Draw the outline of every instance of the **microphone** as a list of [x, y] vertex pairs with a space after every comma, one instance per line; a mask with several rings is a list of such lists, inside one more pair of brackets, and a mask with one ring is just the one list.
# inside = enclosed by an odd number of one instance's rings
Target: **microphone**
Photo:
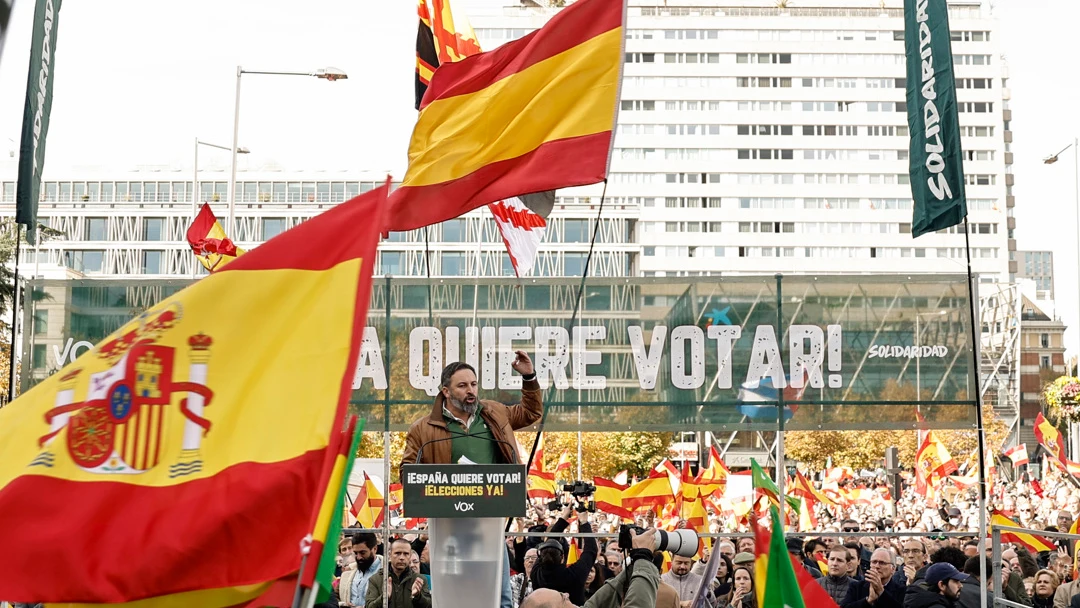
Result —
[[[516, 454], [516, 448], [510, 443], [504, 440], [497, 439], [479, 436], [474, 436], [457, 433], [452, 433], [447, 437], [431, 440], [423, 443], [418, 450], [417, 458], [414, 464], [421, 464], [422, 457], [424, 448], [433, 444], [445, 441], [450, 441], [456, 438], [477, 438], [498, 444], [504, 444], [511, 447], [511, 452]], [[508, 464], [520, 464], [518, 463], [505, 463]], [[454, 463], [444, 463], [447, 464], [456, 464]]]

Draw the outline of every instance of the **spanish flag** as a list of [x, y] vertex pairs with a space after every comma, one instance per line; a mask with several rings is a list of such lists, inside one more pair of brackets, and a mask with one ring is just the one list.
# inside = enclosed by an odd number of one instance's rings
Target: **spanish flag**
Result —
[[[1002, 542], [1015, 543], [1021, 544], [1034, 554], [1044, 551], [1054, 551], [1056, 547], [1053, 540], [1042, 536], [1024, 533], [1002, 532], [1001, 537]], [[992, 510], [989, 524], [991, 529], [994, 525], [1021, 528], [1020, 524], [1008, 518], [997, 510]]]
[[186, 237], [195, 256], [206, 270], [213, 272], [220, 270], [226, 265], [245, 253], [245, 250], [238, 247], [227, 237], [221, 224], [216, 217], [208, 202], [204, 204], [187, 231]]
[[726, 485], [727, 478], [730, 473], [719, 453], [715, 446], [710, 446], [709, 459], [708, 467], [700, 469], [697, 478], [696, 483], [701, 486], [700, 490], [702, 495], [708, 496], [723, 490]]
[[409, 166], [403, 182], [390, 198], [390, 230], [411, 230], [459, 216], [482, 205], [528, 193], [601, 182], [607, 175], [619, 91], [625, 0], [579, 0], [562, 10], [539, 30], [489, 52], [477, 54], [455, 62], [441, 64], [431, 77], [409, 147]]
[[666, 473], [654, 471], [645, 479], [632, 485], [623, 492], [622, 506], [632, 511], [647, 507], [660, 507], [673, 502], [675, 497]]
[[623, 507], [623, 495], [628, 486], [600, 477], [594, 477], [593, 480], [595, 488], [594, 498], [596, 509], [602, 512], [616, 515], [623, 518], [632, 518], [631, 511]]
[[[361, 343], [371, 285], [371, 267], [382, 224], [388, 184], [349, 201], [288, 231], [132, 319], [92, 349], [0, 411], [0, 521], [5, 522], [0, 559], [0, 598], [21, 602], [118, 604], [155, 598], [139, 606], [229, 606], [256, 599], [273, 581], [297, 574], [301, 563], [300, 542], [313, 533], [319, 511], [328, 494]], [[65, 563], [63, 577], [56, 576], [56, 550], [60, 547], [79, 558]], [[275, 538], [250, 560], [252, 540]]]
[[420, 107], [434, 71], [443, 63], [450, 63], [481, 52], [476, 36], [464, 15], [454, 11], [449, 0], [418, 0], [418, 13], [419, 21], [417, 39], [417, 53], [415, 91], [416, 109]]
[[365, 471], [363, 475], [364, 481], [353, 502], [350, 512], [356, 519], [357, 525], [362, 528], [377, 528], [382, 525], [385, 515], [385, 499], [377, 486], [369, 477]]
[[1039, 412], [1036, 419], [1034, 429], [1034, 433], [1038, 442], [1051, 455], [1051, 461], [1058, 465], [1061, 470], [1065, 472], [1069, 472], [1068, 461], [1065, 453], [1064, 444], [1060, 433], [1057, 428], [1053, 425]]

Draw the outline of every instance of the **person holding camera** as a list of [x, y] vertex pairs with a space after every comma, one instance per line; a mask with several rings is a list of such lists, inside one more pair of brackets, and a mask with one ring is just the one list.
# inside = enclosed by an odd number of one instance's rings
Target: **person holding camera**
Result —
[[[583, 539], [583, 547], [579, 559], [570, 566], [565, 565], [566, 552], [562, 543], [554, 539], [546, 540], [537, 547], [538, 561], [529, 575], [534, 590], [549, 589], [567, 594], [569, 600], [576, 605], [584, 604], [586, 581], [599, 552], [596, 538], [587, 537]], [[551, 532], [561, 532], [567, 528], [573, 512], [573, 504], [568, 504], [564, 509], [559, 520], [552, 527]], [[582, 533], [592, 533], [588, 510], [582, 510], [577, 513], [578, 531]]]
[[[583, 608], [655, 608], [657, 591], [660, 581], [660, 573], [653, 561], [656, 530], [651, 529], [639, 534], [635, 531], [630, 530], [631, 548], [628, 554], [631, 562], [619, 575], [609, 580], [584, 604]], [[520, 608], [576, 608], [580, 605], [572, 602], [568, 594], [551, 589], [539, 589], [527, 596]]]

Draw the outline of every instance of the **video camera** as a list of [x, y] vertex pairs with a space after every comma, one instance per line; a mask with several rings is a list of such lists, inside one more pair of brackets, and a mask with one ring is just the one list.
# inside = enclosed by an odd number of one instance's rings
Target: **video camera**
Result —
[[[595, 485], [582, 481], [576, 481], [562, 486], [562, 492], [571, 494], [575, 510], [579, 512], [586, 512], [596, 513], [595, 501], [587, 499], [595, 493]], [[557, 499], [547, 503], [547, 509], [554, 511], [560, 510], [565, 507], [568, 503]]]
[[[656, 530], [654, 552], [661, 551], [667, 552], [686, 558], [693, 558], [699, 548], [698, 534], [693, 529], [678, 529], [671, 532]], [[631, 531], [637, 534], [643, 534], [647, 530], [639, 526], [623, 524], [620, 528], [618, 543], [619, 548], [625, 550], [632, 550], [632, 545]]]

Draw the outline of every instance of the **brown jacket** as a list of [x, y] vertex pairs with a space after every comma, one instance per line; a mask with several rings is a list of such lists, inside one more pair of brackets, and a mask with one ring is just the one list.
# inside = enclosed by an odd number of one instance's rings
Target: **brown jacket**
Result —
[[[520, 462], [517, 451], [517, 445], [513, 431], [530, 426], [540, 419], [543, 411], [542, 398], [539, 384], [535, 378], [523, 383], [520, 403], [510, 406], [488, 400], [482, 400], [481, 415], [491, 431], [494, 439], [506, 442], [497, 444], [504, 463], [515, 464]], [[424, 444], [433, 440], [448, 439], [424, 446], [421, 464], [450, 464], [451, 448], [450, 434], [443, 415], [444, 397], [441, 391], [435, 399], [431, 414], [415, 421], [408, 430], [402, 464], [416, 464], [417, 455]]]
[[680, 604], [680, 598], [676, 589], [667, 583], [661, 582], [657, 590], [656, 601], [655, 608], [678, 608]]

